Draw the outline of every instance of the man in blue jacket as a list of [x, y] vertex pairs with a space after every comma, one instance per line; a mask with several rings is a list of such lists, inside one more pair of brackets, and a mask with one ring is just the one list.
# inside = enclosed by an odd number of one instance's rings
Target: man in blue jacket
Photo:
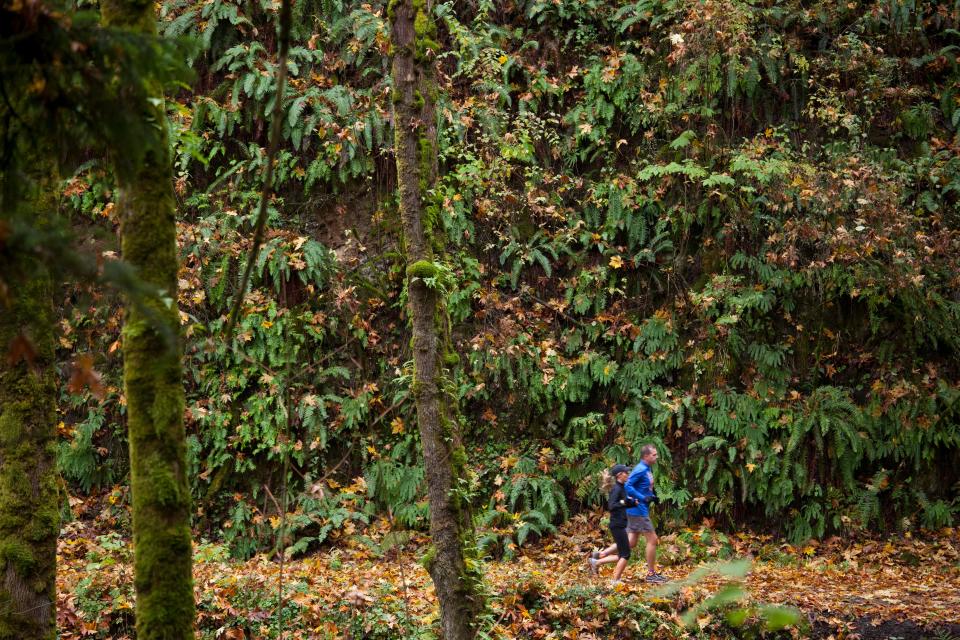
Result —
[[[646, 541], [645, 555], [648, 572], [645, 580], [650, 583], [661, 583], [666, 581], [665, 577], [656, 571], [656, 555], [658, 539], [649, 516], [649, 503], [659, 501], [654, 488], [654, 477], [652, 467], [657, 463], [658, 451], [654, 445], [646, 444], [641, 449], [641, 461], [632, 471], [624, 485], [627, 497], [636, 499], [639, 504], [626, 510], [627, 518], [627, 534], [630, 547], [635, 547], [642, 532]], [[599, 559], [616, 552], [616, 546], [612, 545], [601, 551], [592, 553], [590, 558]]]
[[627, 496], [638, 500], [638, 505], [627, 509], [628, 522], [627, 531], [631, 546], [635, 546], [640, 534], [644, 535], [646, 542], [645, 554], [648, 571], [645, 581], [656, 583], [663, 582], [667, 579], [656, 571], [656, 555], [658, 539], [649, 516], [649, 503], [660, 501], [655, 492], [653, 468], [658, 459], [658, 450], [651, 444], [646, 444], [641, 449], [641, 461], [633, 470], [624, 485]]

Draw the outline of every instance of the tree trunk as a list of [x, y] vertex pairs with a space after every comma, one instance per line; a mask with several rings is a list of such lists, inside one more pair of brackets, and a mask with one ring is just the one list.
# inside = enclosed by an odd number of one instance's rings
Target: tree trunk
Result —
[[[0, 300], [0, 640], [53, 640], [56, 635], [55, 597], [56, 549], [59, 526], [58, 482], [56, 460], [56, 377], [54, 373], [54, 320], [52, 279], [43, 265], [31, 260], [20, 277], [14, 276], [6, 303]], [[30, 186], [39, 193], [26, 200], [37, 209], [30, 213], [42, 222], [54, 216], [56, 204], [52, 168]], [[38, 163], [40, 170], [53, 166], [51, 162]]]
[[440, 247], [437, 205], [428, 201], [428, 191], [433, 188], [437, 176], [436, 86], [434, 60], [437, 50], [435, 23], [427, 0], [391, 0], [388, 8], [391, 30], [395, 147], [403, 233], [407, 252], [408, 294], [413, 327], [414, 372], [412, 390], [415, 400], [429, 496], [432, 546], [424, 561], [433, 580], [440, 605], [442, 635], [445, 640], [464, 640], [476, 637], [475, 619], [485, 606], [471, 515], [464, 491], [467, 471], [465, 453], [459, 437], [454, 401], [443, 392], [444, 362], [457, 358], [449, 349], [449, 335], [440, 287], [433, 283], [441, 275], [434, 262], [434, 251]]
[[[118, 206], [121, 222], [121, 247], [124, 260], [135, 269], [143, 285], [158, 293], [128, 300], [122, 338], [131, 469], [136, 607], [136, 632], [139, 640], [169, 640], [192, 639], [195, 613], [193, 597], [189, 491], [183, 418], [184, 405], [177, 291], [177, 255], [174, 194], [166, 118], [161, 106], [146, 103], [129, 105], [145, 120], [157, 124], [144, 130], [150, 138], [142, 141], [141, 159], [117, 158]], [[155, 3], [142, 0], [103, 0], [101, 7], [104, 24], [152, 35], [156, 34]], [[152, 94], [162, 99], [159, 86]]]

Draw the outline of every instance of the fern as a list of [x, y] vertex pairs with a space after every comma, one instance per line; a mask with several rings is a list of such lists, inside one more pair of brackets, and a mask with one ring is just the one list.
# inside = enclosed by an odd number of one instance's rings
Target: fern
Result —
[[425, 498], [424, 473], [423, 467], [419, 465], [411, 466], [388, 459], [381, 459], [372, 463], [368, 468], [365, 475], [369, 496], [382, 511], [391, 510], [396, 521], [404, 527], [423, 528], [427, 524], [428, 508]]
[[84, 493], [88, 493], [93, 489], [111, 484], [114, 480], [114, 467], [116, 462], [107, 458], [100, 452], [105, 449], [95, 441], [98, 432], [105, 426], [106, 415], [102, 408], [88, 410], [86, 418], [73, 426], [73, 435], [71, 440], [58, 443], [57, 460], [60, 471], [66, 480], [78, 484]]

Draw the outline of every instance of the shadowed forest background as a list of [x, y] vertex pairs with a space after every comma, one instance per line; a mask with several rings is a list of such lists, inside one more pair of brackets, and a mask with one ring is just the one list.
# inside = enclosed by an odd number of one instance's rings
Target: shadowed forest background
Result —
[[[428, 271], [411, 273], [400, 213], [389, 10], [384, 2], [293, 1], [287, 74], [264, 236], [232, 336], [223, 337], [253, 239], [278, 88], [278, 3], [256, 0], [159, 1], [157, 57], [139, 62], [164, 89], [176, 215], [177, 307], [183, 346], [184, 428], [198, 594], [198, 637], [399, 637], [435, 634], [427, 574], [395, 574], [422, 553], [430, 516], [414, 393], [407, 278], [419, 276], [442, 302], [435, 323], [450, 335], [440, 355], [442, 391], [460, 410], [452, 415], [469, 469], [455, 489], [472, 514], [493, 608], [483, 632], [492, 637], [670, 637], [662, 626], [703, 595], [690, 591], [649, 603], [620, 592], [598, 613], [583, 567], [552, 581], [601, 540], [599, 473], [614, 462], [635, 463], [645, 442], [659, 447], [656, 518], [667, 568], [746, 553], [796, 570], [823, 554], [850, 570], [864, 546], [884, 563], [942, 568], [930, 585], [960, 582], [960, 401], [960, 2], [881, 1], [598, 0], [463, 1], [428, 4], [438, 28], [417, 61], [436, 69], [436, 88], [413, 106], [435, 103], [437, 181], [423, 192], [423, 219], [434, 255]], [[38, 188], [56, 200], [57, 221], [0, 224], [0, 258], [28, 246], [52, 264], [57, 438], [61, 514], [59, 619], [61, 638], [132, 638], [128, 432], [123, 377], [123, 299], [141, 295], [136, 274], [121, 263], [116, 161], [131, 130], [115, 103], [89, 106], [77, 117], [20, 118], [35, 105], [45, 115], [77, 96], [84, 71], [39, 65], [4, 74], [4, 161], [20, 153], [22, 168], [57, 164], [59, 175]], [[4, 15], [66, 34], [59, 46], [96, 63], [96, 2], [54, 9], [18, 1], [0, 3]], [[46, 129], [73, 141], [17, 151], [16, 127]], [[684, 634], [733, 634], [730, 619], [703, 613]], [[318, 601], [307, 577], [328, 572], [338, 597]], [[14, 59], [18, 34], [0, 27], [4, 64]], [[31, 340], [13, 340], [8, 359], [34, 360]], [[0, 304], [8, 299], [21, 270], [0, 272]], [[542, 623], [543, 634], [521, 626], [549, 609], [571, 612]], [[920, 623], [960, 623], [956, 611], [913, 616]], [[367, 570], [389, 577], [393, 592], [362, 585]], [[98, 145], [96, 119], [116, 130], [108, 152]], [[19, 179], [5, 163], [5, 185]], [[603, 629], [582, 623], [605, 615]]]

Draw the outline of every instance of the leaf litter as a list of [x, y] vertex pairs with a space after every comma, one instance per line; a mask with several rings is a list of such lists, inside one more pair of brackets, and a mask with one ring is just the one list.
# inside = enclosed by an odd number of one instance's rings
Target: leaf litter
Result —
[[[751, 567], [742, 581], [745, 604], [796, 606], [813, 626], [836, 638], [857, 637], [855, 622], [876, 626], [892, 621], [935, 630], [960, 626], [960, 530], [949, 528], [917, 535], [847, 539], [836, 537], [795, 547], [767, 536], [745, 532], [726, 537], [705, 527], [666, 532], [660, 539], [661, 571], [672, 581], [683, 581], [697, 568], [732, 558], [749, 558]], [[612, 604], [647, 608], [649, 617], [647, 630], [652, 637], [707, 636], [722, 615], [708, 609], [696, 610], [694, 626], [681, 629], [681, 615], [722, 590], [731, 579], [718, 571], [694, 582], [677, 582], [667, 598], [643, 581], [643, 561], [633, 560], [621, 585], [609, 587], [609, 568], [593, 577], [584, 560], [591, 550], [609, 542], [596, 519], [582, 514], [558, 529], [557, 533], [526, 544], [512, 559], [490, 559], [485, 563], [492, 613], [488, 626], [497, 637], [566, 638], [634, 637], [610, 632], [610, 626], [638, 625], [635, 619], [612, 619], [604, 609]], [[296, 624], [282, 624], [285, 639], [368, 637], [406, 637], [409, 628], [426, 628], [437, 620], [435, 595], [428, 574], [418, 562], [428, 541], [422, 533], [383, 553], [376, 544], [390, 533], [389, 522], [375, 521], [362, 536], [338, 536], [329, 547], [283, 563], [283, 602], [287, 616], [296, 615]], [[102, 638], [112, 640], [133, 638], [133, 558], [129, 537], [104, 529], [103, 523], [78, 521], [65, 525], [58, 548], [58, 625], [61, 639]], [[278, 637], [280, 563], [264, 554], [245, 561], [231, 559], [222, 545], [203, 543], [196, 545], [194, 570], [199, 637], [236, 639]], [[363, 612], [374, 607], [380, 612], [365, 622]]]

